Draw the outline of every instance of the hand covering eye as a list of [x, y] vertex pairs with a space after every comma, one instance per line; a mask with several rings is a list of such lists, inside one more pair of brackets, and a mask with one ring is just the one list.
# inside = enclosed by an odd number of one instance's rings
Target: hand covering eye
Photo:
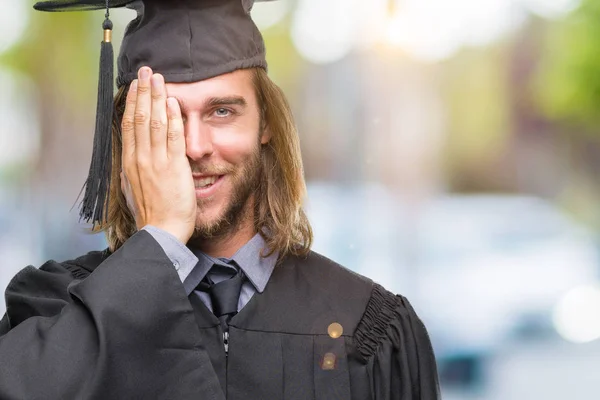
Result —
[[109, 18], [110, 9], [128, 6], [137, 12], [137, 17], [127, 25], [117, 61], [116, 85], [120, 87], [130, 84], [137, 76], [137, 71], [144, 66], [150, 66], [154, 72], [163, 74], [166, 83], [183, 83], [200, 81], [240, 69], [253, 68], [267, 68], [265, 48], [262, 36], [250, 15], [254, 0], [54, 0], [35, 3], [34, 8], [41, 11], [81, 11], [106, 9], [105, 18], [102, 26], [104, 38], [101, 45], [96, 124], [92, 156], [88, 177], [84, 185], [85, 192], [80, 211], [80, 218], [93, 224], [106, 222], [111, 178], [114, 75], [114, 59], [111, 35], [113, 26]]

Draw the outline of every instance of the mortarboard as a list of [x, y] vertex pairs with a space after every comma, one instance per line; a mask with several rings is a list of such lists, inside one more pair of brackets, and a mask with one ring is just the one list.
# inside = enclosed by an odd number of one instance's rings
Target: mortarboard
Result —
[[80, 218], [94, 224], [105, 222], [105, 212], [110, 184], [111, 167], [114, 73], [114, 56], [111, 42], [112, 24], [108, 15], [111, 8], [128, 7], [137, 11], [137, 16], [126, 28], [117, 62], [118, 72], [116, 83], [118, 87], [131, 83], [137, 76], [137, 70], [143, 66], [150, 66], [154, 71], [163, 75], [166, 82], [178, 83], [199, 81], [240, 69], [258, 67], [267, 68], [265, 48], [261, 33], [251, 19], [250, 12], [255, 1], [269, 1], [269, 0], [55, 0], [35, 3], [34, 9], [42, 11], [63, 11], [106, 10], [105, 19], [103, 23], [104, 37], [101, 48], [96, 121], [92, 158], [80, 210]]

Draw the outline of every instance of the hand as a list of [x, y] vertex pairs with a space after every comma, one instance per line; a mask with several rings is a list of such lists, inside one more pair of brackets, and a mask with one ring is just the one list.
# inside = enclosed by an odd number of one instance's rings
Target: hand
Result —
[[183, 123], [178, 102], [173, 98], [167, 98], [164, 78], [159, 74], [153, 74], [151, 68], [143, 67], [138, 72], [138, 80], [133, 82], [127, 95], [126, 106], [122, 122], [122, 188], [134, 215], [138, 230], [147, 225], [152, 225], [167, 231], [186, 244], [194, 231], [197, 206], [193, 178], [186, 151]]

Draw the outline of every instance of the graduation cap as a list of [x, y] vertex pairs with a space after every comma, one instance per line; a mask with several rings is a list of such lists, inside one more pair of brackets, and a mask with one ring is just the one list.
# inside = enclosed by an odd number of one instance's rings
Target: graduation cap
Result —
[[41, 11], [67, 11], [106, 10], [103, 24], [104, 36], [101, 46], [96, 122], [92, 158], [88, 176], [84, 185], [85, 192], [80, 211], [80, 218], [93, 223], [105, 222], [111, 173], [113, 101], [114, 75], [114, 59], [111, 37], [113, 26], [109, 14], [110, 8], [127, 7], [137, 11], [137, 16], [126, 28], [117, 62], [118, 72], [116, 83], [118, 87], [131, 83], [137, 76], [137, 70], [143, 66], [150, 66], [154, 71], [163, 75], [166, 82], [179, 83], [199, 81], [244, 68], [267, 67], [264, 43], [260, 32], [250, 17], [250, 11], [255, 1], [270, 1], [270, 0], [55, 0], [35, 3], [34, 9]]

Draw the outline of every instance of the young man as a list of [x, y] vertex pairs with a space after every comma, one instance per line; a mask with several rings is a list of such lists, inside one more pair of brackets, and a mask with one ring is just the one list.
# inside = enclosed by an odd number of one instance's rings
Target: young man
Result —
[[[250, 2], [238, 0], [145, 0], [126, 32], [119, 60], [118, 92], [108, 134], [101, 129], [108, 113], [99, 111], [94, 158], [88, 180], [83, 212], [106, 232], [110, 248], [61, 263], [50, 261], [38, 268], [26, 267], [12, 280], [6, 291], [7, 313], [0, 324], [0, 399], [268, 399], [427, 400], [440, 398], [434, 358], [425, 328], [407, 300], [309, 250], [313, 233], [300, 204], [305, 190], [297, 133], [284, 95], [267, 77], [263, 42], [249, 15]], [[129, 1], [71, 1], [38, 3], [41, 9], [85, 9], [124, 5]]]

